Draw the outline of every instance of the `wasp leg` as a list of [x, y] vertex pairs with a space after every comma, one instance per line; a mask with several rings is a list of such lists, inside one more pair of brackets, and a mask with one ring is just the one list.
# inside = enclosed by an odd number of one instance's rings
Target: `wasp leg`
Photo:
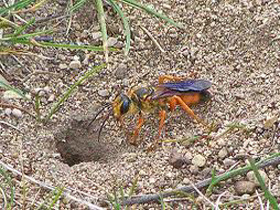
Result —
[[160, 120], [159, 129], [158, 138], [160, 138], [162, 130], [163, 127], [165, 122], [166, 116], [166, 111], [164, 110], [160, 110]]
[[169, 75], [161, 75], [163, 76], [159, 76], [159, 84], [165, 83], [164, 82], [165, 80], [170, 81], [180, 81], [184, 79], [186, 79], [186, 77], [180, 77]]
[[144, 124], [144, 119], [141, 114], [139, 117], [138, 123], [135, 129], [134, 134], [131, 141], [130, 142], [131, 144], [136, 145], [137, 145], [137, 139], [139, 135], [139, 133], [143, 124]]
[[166, 111], [164, 110], [160, 110], [160, 114], [159, 112], [160, 118], [160, 122], [159, 126], [158, 137], [156, 138], [155, 139], [153, 143], [148, 149], [150, 151], [154, 150], [158, 145], [159, 140], [161, 135], [162, 129], [164, 125], [166, 117]]
[[207, 124], [201, 119], [196, 115], [194, 113], [190, 107], [178, 96], [173, 96], [170, 101], [169, 104], [170, 102], [170, 109], [173, 110], [174, 110], [176, 105], [179, 104], [185, 112], [186, 112], [193, 118], [198, 122], [202, 124], [207, 127]]

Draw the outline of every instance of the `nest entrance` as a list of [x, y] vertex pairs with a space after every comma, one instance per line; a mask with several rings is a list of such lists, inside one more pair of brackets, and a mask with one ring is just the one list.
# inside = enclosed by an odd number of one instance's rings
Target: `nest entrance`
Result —
[[[90, 121], [89, 116], [75, 116], [71, 121], [66, 128], [62, 130], [55, 136], [56, 142], [56, 147], [62, 158], [64, 163], [68, 164], [70, 166], [83, 162], [98, 161], [106, 161], [111, 158], [116, 156], [118, 153], [116, 147], [108, 141], [103, 139], [98, 142], [98, 131], [100, 124], [99, 120], [96, 120], [89, 128], [88, 125]], [[104, 129], [102, 133], [106, 133], [107, 129]]]

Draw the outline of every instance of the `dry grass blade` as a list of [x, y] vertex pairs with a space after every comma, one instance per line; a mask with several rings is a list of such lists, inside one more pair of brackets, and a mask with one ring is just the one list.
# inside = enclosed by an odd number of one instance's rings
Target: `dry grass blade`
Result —
[[99, 24], [100, 24], [102, 36], [103, 44], [103, 48], [105, 52], [105, 60], [107, 64], [108, 62], [108, 48], [107, 37], [108, 37], [107, 33], [105, 17], [104, 9], [102, 0], [95, 0], [96, 5], [96, 9], [98, 13]]
[[196, 192], [206, 201], [213, 207], [215, 207], [215, 204], [211, 201], [204, 195], [203, 194], [192, 182], [191, 185]]

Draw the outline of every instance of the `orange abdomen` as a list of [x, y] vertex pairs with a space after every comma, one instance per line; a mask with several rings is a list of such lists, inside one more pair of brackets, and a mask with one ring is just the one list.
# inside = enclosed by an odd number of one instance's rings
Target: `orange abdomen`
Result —
[[194, 105], [200, 102], [201, 96], [201, 94], [197, 92], [191, 92], [193, 93], [189, 93], [185, 95], [181, 95], [179, 96], [186, 104], [187, 105], [189, 106]]

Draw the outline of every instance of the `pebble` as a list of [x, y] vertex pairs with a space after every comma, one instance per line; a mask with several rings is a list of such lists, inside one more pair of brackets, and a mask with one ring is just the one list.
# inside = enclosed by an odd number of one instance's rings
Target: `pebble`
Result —
[[102, 90], [98, 90], [98, 94], [103, 97], [108, 97], [110, 95], [108, 90], [104, 89]]
[[52, 93], [48, 99], [48, 102], [53, 102], [55, 98], [55, 95], [53, 94]]
[[156, 181], [156, 179], [152, 177], [149, 179], [149, 183], [154, 184]]
[[112, 47], [116, 45], [118, 41], [117, 38], [111, 37], [109, 37], [107, 41], [107, 43], [108, 47]]
[[256, 184], [254, 182], [246, 181], [239, 181], [235, 183], [235, 190], [238, 195], [249, 194], [251, 195], [252, 194], [255, 192]]
[[198, 174], [199, 170], [197, 166], [193, 165], [192, 164], [189, 168], [190, 172], [194, 175]]
[[61, 63], [60, 65], [59, 63], [59, 68], [62, 69], [67, 69], [68, 68], [67, 64]]
[[18, 118], [21, 118], [22, 116], [22, 112], [18, 109], [14, 108], [12, 111], [12, 115], [13, 115]]
[[74, 60], [70, 62], [69, 67], [72, 69], [82, 68], [80, 67], [82, 66], [80, 61], [78, 60]]
[[228, 152], [226, 148], [224, 147], [218, 152], [218, 156], [222, 159], [224, 159], [228, 154]]
[[229, 158], [227, 158], [224, 160], [224, 164], [227, 168], [233, 166], [236, 162], [236, 161]]
[[116, 68], [115, 73], [115, 75], [117, 79], [124, 79], [127, 75], [127, 73], [128, 69], [126, 64], [121, 64]]
[[[256, 184], [258, 186], [260, 185], [256, 177], [255, 176], [254, 172], [252, 171], [251, 171], [247, 173], [247, 179], [252, 182]], [[265, 183], [267, 183], [269, 179], [267, 175], [263, 170], [259, 170], [259, 172], [263, 179]]]
[[190, 179], [189, 179], [185, 177], [182, 182], [185, 184], [189, 184], [190, 183]]
[[8, 108], [7, 107], [4, 111], [5, 114], [9, 116], [11, 115], [12, 111], [12, 109]]
[[162, 7], [166, 9], [171, 9], [171, 6], [168, 4], [164, 4], [166, 3], [162, 4]]
[[169, 161], [170, 165], [171, 165], [175, 168], [177, 169], [182, 168], [182, 167], [185, 163], [184, 159], [182, 157], [178, 156], [173, 156], [175, 157], [171, 157]]
[[199, 154], [199, 155], [194, 156], [194, 158], [192, 160], [192, 164], [199, 167], [203, 167], [205, 165], [206, 161], [205, 157]]
[[95, 40], [100, 39], [102, 37], [102, 33], [100, 32], [96, 32], [92, 33], [92, 39]]

